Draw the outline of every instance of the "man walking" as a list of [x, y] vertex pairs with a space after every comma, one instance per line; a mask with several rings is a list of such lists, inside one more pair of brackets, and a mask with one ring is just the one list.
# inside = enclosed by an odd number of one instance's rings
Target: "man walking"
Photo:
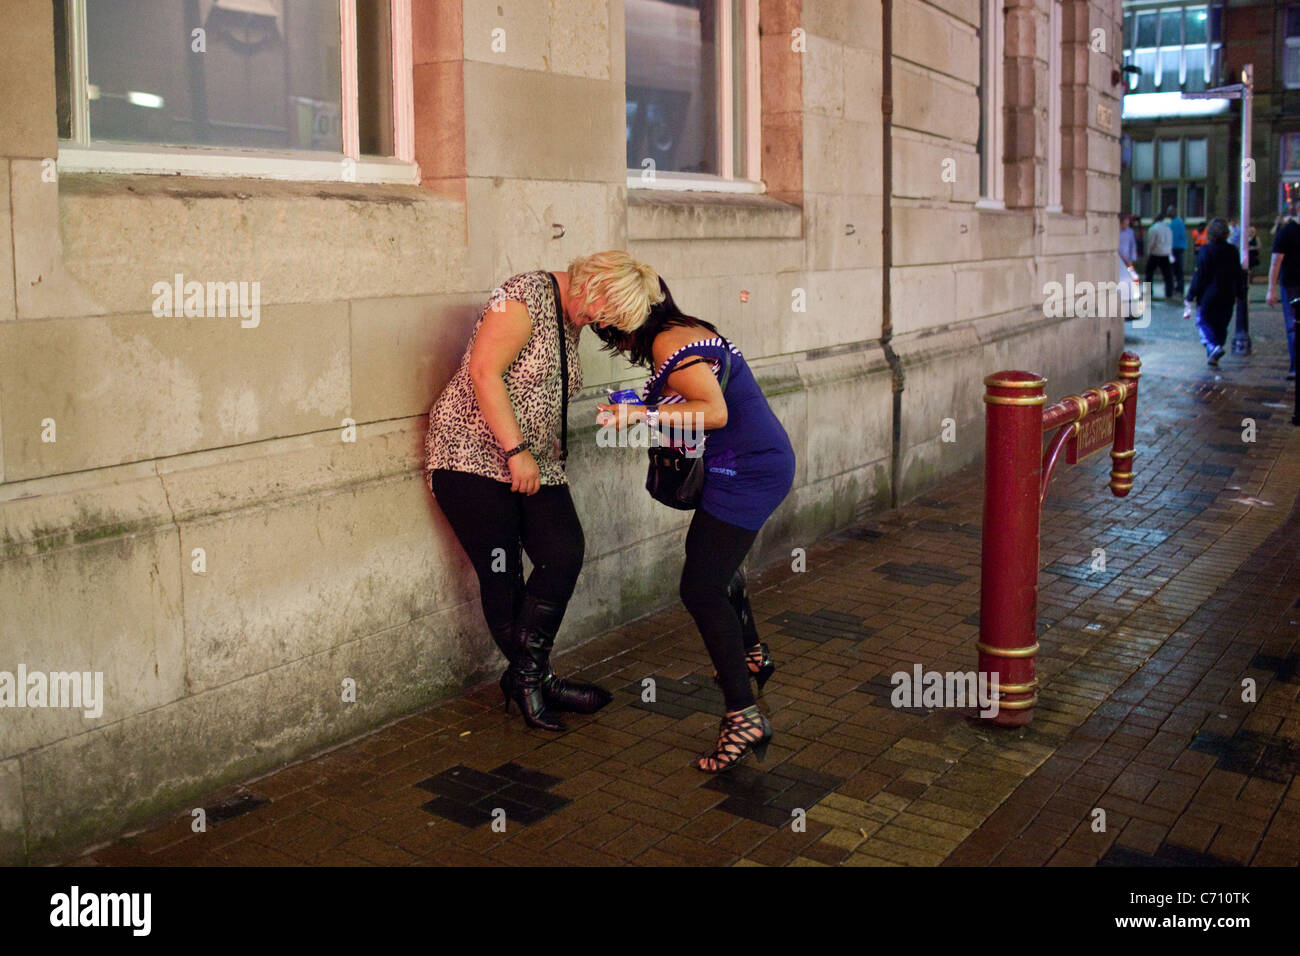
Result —
[[1288, 211], [1291, 217], [1278, 229], [1274, 239], [1268, 281], [1267, 304], [1275, 306], [1278, 302], [1278, 290], [1280, 278], [1281, 296], [1287, 343], [1290, 355], [1290, 368], [1286, 379], [1294, 381], [1296, 374], [1295, 345], [1295, 320], [1296, 304], [1292, 301], [1300, 295], [1300, 225], [1295, 218], [1297, 209], [1294, 203]]
[[1171, 205], [1166, 209], [1166, 215], [1170, 220], [1169, 224], [1172, 240], [1171, 244], [1172, 264], [1172, 270], [1177, 294], [1182, 295], [1184, 291], [1184, 261], [1187, 244], [1187, 235], [1184, 221], [1178, 216], [1175, 207]]
[[1164, 214], [1160, 212], [1147, 232], [1147, 258], [1145, 270], [1145, 281], [1150, 289], [1155, 270], [1159, 268], [1164, 281], [1164, 299], [1172, 298], [1174, 285], [1171, 264], [1172, 242], [1172, 233], [1168, 224], [1164, 222]]

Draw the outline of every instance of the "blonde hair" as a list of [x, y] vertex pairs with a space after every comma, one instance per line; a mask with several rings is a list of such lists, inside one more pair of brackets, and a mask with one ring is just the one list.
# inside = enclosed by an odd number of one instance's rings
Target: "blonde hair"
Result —
[[584, 309], [595, 299], [603, 297], [607, 305], [607, 313], [601, 319], [624, 333], [634, 332], [645, 322], [652, 306], [662, 301], [664, 297], [657, 272], [649, 266], [634, 259], [625, 252], [617, 250], [609, 250], [573, 260], [568, 269], [571, 288], [578, 289], [579, 301]]

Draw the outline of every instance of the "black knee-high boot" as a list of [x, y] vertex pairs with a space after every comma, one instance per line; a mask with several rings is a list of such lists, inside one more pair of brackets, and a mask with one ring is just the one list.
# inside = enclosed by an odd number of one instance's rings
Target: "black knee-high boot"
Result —
[[563, 616], [563, 607], [558, 607], [558, 616], [555, 605], [526, 596], [515, 624], [516, 652], [510, 667], [501, 679], [501, 687], [506, 696], [506, 710], [512, 700], [519, 706], [529, 726], [554, 731], [566, 731], [567, 727], [548, 703], [544, 690], [545, 678], [549, 669], [549, 655], [555, 632], [547, 630], [547, 624]]
[[[550, 709], [587, 714], [596, 712], [612, 700], [612, 696], [606, 689], [591, 683], [560, 678], [555, 675], [550, 663], [550, 653], [566, 609], [565, 605], [525, 596], [518, 619], [519, 649], [523, 652], [524, 634], [532, 634], [533, 647], [527, 654], [535, 656], [537, 665], [542, 668], [541, 685], [544, 702]], [[513, 695], [509, 685], [513, 678], [509, 671], [502, 679], [502, 688], [508, 698]]]

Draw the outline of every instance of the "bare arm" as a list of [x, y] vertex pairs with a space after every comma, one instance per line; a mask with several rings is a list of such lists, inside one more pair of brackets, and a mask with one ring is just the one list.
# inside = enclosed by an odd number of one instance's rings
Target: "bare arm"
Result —
[[1278, 253], [1273, 253], [1271, 259], [1268, 278], [1268, 287], [1266, 297], [1266, 303], [1270, 305], [1277, 305], [1277, 300], [1278, 278], [1282, 262], [1284, 258], [1284, 254]]
[[[502, 312], [489, 310], [483, 321], [470, 358], [469, 373], [482, 414], [502, 450], [510, 450], [523, 442], [523, 434], [515, 415], [503, 377], [526, 343], [531, 332], [531, 319], [524, 302], [506, 301]], [[507, 459], [512, 475], [512, 490], [532, 494], [540, 487], [540, 473], [532, 454], [526, 450]]]
[[[660, 425], [673, 424], [683, 427], [710, 430], [726, 426], [728, 419], [728, 410], [720, 384], [707, 361], [674, 371], [667, 379], [666, 385], [684, 398], [683, 402], [661, 406]], [[652, 348], [655, 367], [659, 366], [675, 351], [685, 345], [677, 335], [662, 334], [656, 338]], [[640, 405], [625, 405], [628, 425], [644, 420], [646, 408]], [[602, 405], [597, 406], [603, 411], [619, 413], [619, 405]]]

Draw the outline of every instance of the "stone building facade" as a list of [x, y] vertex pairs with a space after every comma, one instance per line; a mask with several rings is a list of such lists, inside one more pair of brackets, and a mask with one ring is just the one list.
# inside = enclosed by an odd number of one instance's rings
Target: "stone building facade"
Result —
[[[712, 7], [683, 0], [652, 11], [645, 0], [392, 0], [392, 97], [412, 118], [373, 183], [338, 155], [312, 166], [264, 164], [248, 153], [190, 168], [182, 150], [95, 155], [66, 99], [102, 116], [109, 91], [80, 89], [75, 37], [61, 0], [13, 0], [0, 46], [0, 672], [102, 672], [102, 715], [67, 707], [0, 708], [0, 860], [36, 862], [123, 831], [152, 814], [189, 807], [204, 792], [326, 747], [486, 678], [498, 661], [478, 611], [475, 580], [419, 474], [426, 410], [457, 363], [478, 307], [506, 276], [607, 248], [626, 248], [661, 271], [684, 309], [715, 321], [743, 350], [797, 448], [796, 488], [762, 534], [751, 561], [760, 564], [919, 493], [982, 457], [982, 376], [1012, 366], [1048, 374], [1054, 396], [1111, 377], [1124, 337], [1120, 318], [1048, 317], [1041, 304], [1050, 281], [1114, 280], [1119, 178], [1119, 0], [883, 0], [732, 0], [732, 26], [752, 29], [752, 45], [727, 60], [748, 70], [742, 177], [688, 190], [628, 159], [628, 17]], [[595, 445], [594, 401], [645, 377], [583, 340], [584, 390], [570, 417], [570, 477], [588, 540], [587, 562], [559, 642], [562, 648], [674, 600], [687, 515], [655, 506], [642, 491], [644, 455]], [[158, 314], [158, 289], [177, 278], [258, 285], [258, 320]], [[303, 96], [295, 107], [315, 125], [335, 108]], [[131, 90], [128, 102], [161, 105]]]

